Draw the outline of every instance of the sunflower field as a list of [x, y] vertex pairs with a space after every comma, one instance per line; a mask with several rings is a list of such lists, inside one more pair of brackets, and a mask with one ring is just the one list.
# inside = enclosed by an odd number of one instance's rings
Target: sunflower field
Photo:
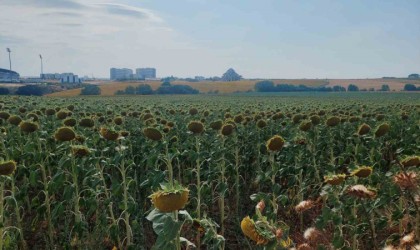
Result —
[[0, 249], [156, 249], [160, 250], [207, 249], [420, 249], [420, 192], [419, 188], [420, 146], [420, 95], [415, 93], [331, 93], [314, 95], [308, 93], [261, 96], [205, 96], [79, 97], [68, 98], [38, 97], [0, 97]]

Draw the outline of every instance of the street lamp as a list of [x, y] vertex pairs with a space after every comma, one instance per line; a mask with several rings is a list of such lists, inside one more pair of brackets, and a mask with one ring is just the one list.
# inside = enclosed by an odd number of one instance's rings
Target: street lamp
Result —
[[[7, 48], [7, 51], [9, 55], [9, 67], [10, 71], [12, 70], [11, 61], [11, 54], [10, 56], [11, 51], [10, 48]], [[12, 72], [10, 72], [10, 81], [12, 82]]]
[[41, 62], [41, 79], [44, 79], [43, 68], [43, 59], [41, 54], [39, 54], [39, 55]]

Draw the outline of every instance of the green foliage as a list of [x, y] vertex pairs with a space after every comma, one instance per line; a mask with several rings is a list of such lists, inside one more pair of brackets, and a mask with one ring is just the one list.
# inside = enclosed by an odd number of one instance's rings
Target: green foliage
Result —
[[100, 95], [101, 93], [101, 88], [100, 90], [99, 86], [95, 85], [86, 85], [86, 86], [82, 88], [80, 96], [81, 95]]

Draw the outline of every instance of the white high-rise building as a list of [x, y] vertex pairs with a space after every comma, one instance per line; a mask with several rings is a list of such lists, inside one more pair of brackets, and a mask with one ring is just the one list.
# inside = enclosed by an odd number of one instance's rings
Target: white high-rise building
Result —
[[133, 74], [133, 70], [125, 68], [120, 68], [122, 69], [116, 68], [111, 68], [110, 71], [110, 79], [113, 80], [126, 80], [131, 79]]
[[136, 71], [136, 75], [138, 79], [155, 79], [156, 77], [156, 69], [154, 68], [137, 68]]

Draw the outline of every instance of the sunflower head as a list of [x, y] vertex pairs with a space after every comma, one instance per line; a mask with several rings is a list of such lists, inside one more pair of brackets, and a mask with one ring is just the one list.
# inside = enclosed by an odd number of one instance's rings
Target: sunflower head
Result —
[[83, 118], [79, 121], [79, 125], [82, 127], [90, 128], [94, 127], [95, 123], [94, 123], [93, 119], [92, 119], [88, 117], [84, 118]]
[[22, 122], [22, 118], [16, 115], [13, 115], [9, 117], [8, 120], [9, 124], [17, 126]]
[[336, 175], [324, 176], [324, 182], [334, 186], [337, 185], [339, 185], [345, 181], [346, 175], [344, 174], [340, 174]]
[[405, 167], [420, 166], [420, 156], [412, 156], [404, 158], [401, 162], [401, 164]]
[[14, 161], [4, 161], [0, 162], [0, 176], [3, 175], [11, 175], [16, 169], [16, 162]]
[[258, 120], [256, 124], [258, 128], [262, 129], [263, 128], [267, 126], [267, 122], [265, 120], [259, 119], [261, 120]]
[[64, 110], [60, 111], [56, 113], [56, 117], [60, 120], [61, 120], [65, 119], [68, 115], [69, 114], [65, 111]]
[[123, 121], [123, 118], [120, 116], [114, 118], [114, 123], [117, 125], [122, 125]]
[[158, 141], [162, 139], [163, 137], [162, 133], [157, 129], [152, 127], [148, 127], [143, 130], [143, 134], [149, 139], [154, 141]]
[[370, 132], [371, 128], [370, 126], [364, 123], [365, 124], [360, 125], [358, 129], [358, 133], [357, 131], [358, 135], [360, 135], [361, 136], [366, 134]]
[[73, 129], [69, 127], [62, 127], [56, 130], [54, 137], [55, 136], [56, 141], [70, 141], [74, 139], [75, 139], [76, 135]]
[[373, 168], [368, 166], [359, 166], [353, 171], [351, 173], [352, 176], [356, 176], [362, 178], [364, 178], [370, 176], [373, 171]]
[[188, 201], [189, 194], [189, 190], [179, 185], [175, 185], [174, 187], [169, 187], [169, 185], [164, 185], [161, 190], [155, 192], [149, 196], [154, 206], [159, 210], [165, 213], [167, 213], [179, 210], [185, 207], [185, 206]]
[[101, 136], [107, 140], [112, 141], [116, 141], [119, 137], [120, 134], [116, 131], [114, 129], [110, 129], [103, 127], [101, 127], [99, 133], [100, 131]]
[[406, 172], [402, 172], [394, 176], [393, 180], [395, 184], [399, 186], [402, 189], [414, 190], [418, 188], [418, 181], [417, 174], [414, 172], [410, 172], [404, 173]]
[[275, 135], [267, 141], [266, 148], [270, 151], [275, 152], [280, 151], [283, 147], [285, 143], [285, 141], [282, 136], [276, 135]]
[[371, 199], [375, 197], [376, 196], [376, 192], [372, 190], [369, 189], [363, 185], [355, 185], [348, 188], [347, 193], [352, 196], [359, 198], [364, 198]]
[[85, 146], [75, 145], [77, 146], [72, 146], [71, 149], [72, 154], [76, 157], [83, 157], [89, 155], [91, 153], [90, 149]]
[[52, 109], [50, 108], [45, 110], [45, 115], [50, 116], [56, 115], [54, 114], [56, 113], [55, 109]]
[[69, 127], [73, 127], [77, 124], [77, 120], [74, 118], [68, 118], [64, 120], [63, 123], [64, 125]]
[[299, 127], [300, 130], [305, 132], [311, 129], [312, 125], [312, 122], [310, 121], [305, 121], [301, 122], [301, 123]]
[[383, 136], [389, 132], [390, 128], [389, 124], [388, 123], [384, 123], [380, 125], [376, 128], [375, 134], [375, 138], [376, 137], [378, 138]]
[[247, 215], [241, 222], [241, 227], [243, 234], [252, 240], [256, 242], [257, 245], [266, 245], [269, 243], [269, 239], [262, 235], [258, 232], [254, 221], [248, 216]]
[[3, 111], [1, 112], [0, 113], [0, 119], [7, 120], [10, 116], [11, 115], [7, 112]]
[[37, 123], [30, 121], [22, 121], [19, 125], [21, 131], [27, 133], [32, 133], [38, 130], [39, 127]]
[[223, 136], [227, 136], [231, 135], [234, 131], [234, 125], [229, 123], [224, 124], [221, 128], [221, 133]]
[[193, 116], [193, 115], [197, 115], [198, 113], [198, 109], [196, 108], [192, 108], [189, 110], [189, 114]]
[[310, 119], [313, 125], [317, 125], [320, 124], [321, 118], [320, 120], [320, 116], [316, 115], [314, 115], [310, 117]]
[[341, 120], [340, 118], [336, 116], [331, 116], [333, 117], [328, 118], [326, 122], [326, 125], [330, 127], [333, 127], [338, 125], [339, 123], [340, 125]]
[[210, 124], [210, 127], [214, 130], [219, 130], [221, 129], [223, 125], [223, 121], [222, 120], [218, 120], [213, 122]]
[[188, 130], [194, 134], [196, 135], [200, 134], [204, 132], [204, 126], [202, 122], [198, 121], [191, 121], [188, 125]]

